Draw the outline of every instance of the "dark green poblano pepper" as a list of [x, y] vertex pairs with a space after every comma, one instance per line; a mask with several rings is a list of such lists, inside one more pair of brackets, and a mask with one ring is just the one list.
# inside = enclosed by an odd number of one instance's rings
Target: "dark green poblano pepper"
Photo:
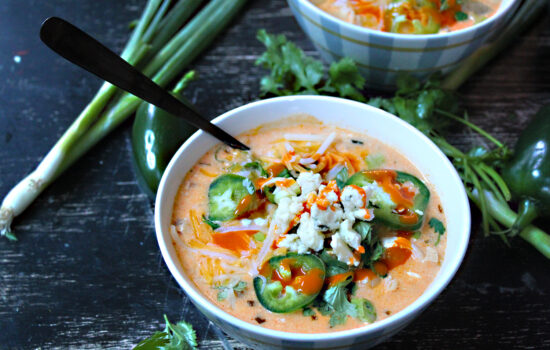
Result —
[[[175, 116], [149, 103], [143, 102], [137, 110], [132, 132], [132, 144], [134, 163], [139, 184], [148, 195], [153, 198], [155, 195], [161, 178], [165, 169], [173, 155], [186, 139], [190, 137], [197, 129], [187, 123], [181, 118]], [[194, 79], [194, 71], [189, 71], [182, 79], [173, 90], [173, 94], [180, 98], [179, 94], [187, 86], [190, 81]]]
[[503, 170], [502, 175], [513, 195], [519, 202], [518, 217], [511, 229], [511, 234], [515, 235], [532, 222], [536, 217], [550, 217], [550, 104], [541, 108], [521, 134], [515, 146], [514, 154]]

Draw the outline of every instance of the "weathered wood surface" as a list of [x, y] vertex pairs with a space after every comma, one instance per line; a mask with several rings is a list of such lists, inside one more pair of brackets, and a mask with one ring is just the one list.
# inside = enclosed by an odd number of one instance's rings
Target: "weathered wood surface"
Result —
[[[130, 122], [126, 122], [84, 157], [44, 193], [14, 224], [20, 240], [17, 244], [0, 239], [0, 349], [128, 348], [163, 326], [162, 314], [166, 313], [173, 320], [184, 318], [195, 326], [202, 349], [219, 349], [223, 348], [211, 326], [191, 304], [170, 275], [161, 258], [153, 232], [152, 203], [137, 187], [130, 161]], [[0, 189], [1, 196], [35, 166], [93, 95], [101, 82], [55, 55], [39, 42], [38, 31], [41, 21], [50, 15], [57, 15], [77, 24], [113, 49], [120, 51], [127, 38], [127, 23], [139, 16], [144, 0], [110, 1], [85, 0], [75, 1], [3, 0], [0, 4]], [[460, 270], [448, 288], [418, 320], [379, 348], [467, 349], [472, 348], [550, 348], [550, 262], [518, 238], [509, 249], [497, 237], [484, 238], [479, 229], [479, 216], [475, 211], [473, 231], [468, 253]], [[253, 64], [264, 48], [253, 38], [259, 28], [285, 34], [312, 55], [318, 56], [311, 44], [300, 30], [283, 0], [258, 0], [250, 2], [231, 28], [193, 65], [201, 78], [188, 89], [188, 97], [211, 117], [258, 98], [258, 80], [264, 71]], [[550, 101], [550, 17], [547, 13], [542, 20], [509, 50], [462, 88], [463, 99], [475, 122], [511, 144], [532, 113], [541, 105]], [[452, 142], [467, 147], [476, 141], [465, 131], [457, 131]], [[235, 348], [242, 348], [242, 344], [230, 341]]]

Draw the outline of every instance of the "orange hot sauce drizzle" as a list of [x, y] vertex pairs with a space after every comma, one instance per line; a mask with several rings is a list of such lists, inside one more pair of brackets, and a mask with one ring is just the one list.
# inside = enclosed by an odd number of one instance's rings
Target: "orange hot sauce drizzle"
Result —
[[[282, 259], [279, 266], [284, 270], [290, 270], [292, 276], [288, 277], [283, 277], [276, 268], [273, 270], [271, 276], [271, 280], [280, 282], [283, 287], [283, 291], [286, 286], [290, 286], [295, 290], [301, 293], [308, 295], [316, 293], [322, 288], [324, 282], [322, 269], [314, 268], [305, 271], [303, 267], [291, 267], [291, 265], [295, 263], [295, 259]], [[267, 262], [262, 268], [260, 272], [261, 275], [268, 277], [270, 269], [269, 265]]]
[[396, 209], [400, 215], [400, 221], [406, 224], [415, 224], [418, 220], [418, 215], [411, 210], [410, 210], [414, 205], [414, 199], [415, 193], [410, 191], [407, 187], [403, 186], [398, 182], [396, 181], [397, 173], [393, 170], [371, 170], [363, 172], [367, 177], [376, 181], [390, 197], [394, 203], [396, 203], [397, 207]]
[[267, 168], [266, 171], [268, 173], [269, 177], [274, 177], [281, 173], [287, 167], [282, 163], [275, 163]]
[[235, 252], [246, 251], [250, 249], [250, 242], [251, 240], [250, 235], [251, 235], [258, 231], [250, 230], [252, 231], [235, 231], [223, 233], [217, 233], [212, 234], [212, 242], [217, 245], [221, 247]]
[[337, 285], [337, 284], [342, 282], [349, 278], [350, 276], [352, 277], [354, 276], [354, 272], [353, 271], [349, 271], [347, 272], [331, 276], [327, 279], [328, 288], [330, 288]]
[[381, 260], [387, 267], [390, 270], [396, 267], [405, 263], [410, 257], [412, 253], [412, 249], [410, 241], [406, 238], [402, 237], [398, 237], [395, 241], [393, 246], [389, 248], [385, 249], [383, 256]]

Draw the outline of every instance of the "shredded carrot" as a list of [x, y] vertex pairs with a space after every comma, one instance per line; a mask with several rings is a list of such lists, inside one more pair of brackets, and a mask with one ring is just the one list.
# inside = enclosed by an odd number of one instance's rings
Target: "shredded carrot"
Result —
[[210, 234], [211, 228], [200, 220], [196, 213], [192, 208], [189, 212], [189, 216], [194, 235], [200, 241], [205, 244], [211, 241], [211, 236]]

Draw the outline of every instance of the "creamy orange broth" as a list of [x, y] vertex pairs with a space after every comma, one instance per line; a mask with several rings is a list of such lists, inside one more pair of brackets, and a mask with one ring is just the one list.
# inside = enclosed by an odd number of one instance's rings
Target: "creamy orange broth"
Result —
[[[424, 34], [441, 33], [459, 30], [472, 26], [494, 15], [500, 6], [501, 0], [464, 0], [460, 2], [453, 0], [446, 0], [446, 8], [441, 8], [443, 1], [439, 0], [309, 0], [322, 10], [346, 22], [372, 29], [388, 32], [407, 34]], [[415, 28], [413, 24], [414, 19], [422, 26]], [[430, 20], [436, 21], [437, 27], [431, 25]], [[460, 18], [461, 14], [465, 14], [466, 18]], [[419, 31], [420, 27], [424, 29]]]
[[[178, 253], [180, 261], [188, 275], [202, 293], [213, 303], [230, 314], [250, 323], [277, 330], [304, 333], [334, 332], [363, 326], [367, 323], [348, 317], [346, 324], [330, 328], [328, 318], [317, 312], [315, 317], [304, 317], [301, 311], [283, 314], [272, 313], [261, 306], [256, 297], [252, 284], [253, 277], [246, 273], [239, 275], [239, 279], [247, 283], [247, 288], [233, 300], [217, 301], [217, 291], [205, 276], [206, 266], [216, 260], [214, 264], [222, 273], [228, 273], [218, 266], [228, 263], [220, 259], [206, 258], [200, 254], [185, 247], [194, 237], [192, 220], [189, 213], [194, 211], [199, 218], [204, 214], [208, 214], [208, 188], [214, 177], [228, 171], [222, 164], [214, 159], [214, 154], [219, 145], [207, 152], [189, 172], [178, 190], [173, 207], [172, 221], [177, 230], [177, 236], [173, 243]], [[273, 150], [275, 144], [280, 144], [285, 133], [293, 133], [328, 136], [332, 132], [336, 132], [337, 136], [333, 144], [339, 151], [351, 151], [362, 161], [361, 168], [365, 168], [364, 155], [382, 153], [386, 159], [382, 167], [408, 172], [423, 180], [431, 191], [430, 201], [425, 218], [435, 217], [445, 223], [445, 218], [441, 208], [439, 199], [433, 188], [415, 166], [398, 152], [379, 141], [355, 132], [323, 124], [309, 117], [297, 117], [281, 122], [275, 127], [269, 125], [241, 134], [238, 139], [249, 146], [259, 158], [273, 158], [277, 155]], [[389, 276], [373, 287], [360, 281], [357, 296], [367, 298], [376, 307], [377, 321], [384, 319], [400, 311], [417, 299], [432, 281], [439, 269], [444, 256], [446, 237], [442, 236], [439, 244], [434, 246], [437, 236], [425, 222], [419, 239], [410, 239], [424, 254], [424, 257], [409, 258], [406, 263], [391, 270]], [[249, 257], [243, 259], [243, 271], [247, 271], [259, 248], [251, 252]], [[351, 139], [363, 141], [363, 145], [351, 143]], [[279, 248], [277, 253], [284, 254], [285, 248]], [[429, 261], [430, 252], [433, 261]], [[434, 259], [435, 251], [438, 256]]]

